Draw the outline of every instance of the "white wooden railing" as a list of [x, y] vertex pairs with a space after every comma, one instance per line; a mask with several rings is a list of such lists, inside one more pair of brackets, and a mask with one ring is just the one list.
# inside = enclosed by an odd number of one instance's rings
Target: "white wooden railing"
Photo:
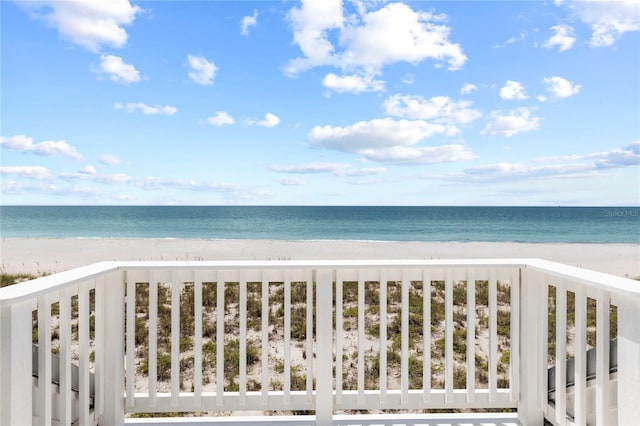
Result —
[[[484, 260], [390, 261], [150, 262], [104, 262], [0, 289], [0, 424], [122, 424], [131, 413], [245, 411], [314, 411], [318, 424], [330, 424], [335, 411], [359, 410], [514, 409], [521, 424], [541, 425], [543, 417], [555, 424], [634, 424], [640, 413], [640, 282], [537, 259], [494, 259]], [[588, 382], [586, 375], [586, 352], [596, 347], [596, 378]], [[565, 358], [575, 356], [575, 385], [567, 388]], [[609, 341], [617, 336], [617, 374], [610, 374]], [[554, 402], [550, 402], [546, 371], [555, 365]], [[52, 350], [59, 356], [59, 381], [52, 383]], [[32, 366], [32, 344], [37, 342], [37, 369]], [[77, 385], [72, 383], [71, 364], [78, 365]], [[235, 359], [225, 354], [237, 350]]]

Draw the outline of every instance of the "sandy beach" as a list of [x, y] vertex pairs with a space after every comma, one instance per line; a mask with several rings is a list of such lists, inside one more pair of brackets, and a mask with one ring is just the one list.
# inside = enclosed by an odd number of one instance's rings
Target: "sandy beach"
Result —
[[1, 238], [0, 243], [0, 267], [3, 272], [54, 273], [101, 261], [120, 260], [302, 260], [325, 259], [450, 259], [473, 258], [540, 258], [621, 276], [640, 277], [640, 246], [633, 244], [553, 244], [466, 242], [381, 242], [359, 241], [296, 241], [274, 240], [205, 240], [173, 239], [52, 239], [30, 238]]

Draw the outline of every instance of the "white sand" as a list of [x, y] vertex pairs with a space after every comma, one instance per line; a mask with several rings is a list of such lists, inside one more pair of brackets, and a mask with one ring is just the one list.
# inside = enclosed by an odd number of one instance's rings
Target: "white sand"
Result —
[[176, 239], [71, 239], [1, 238], [0, 243], [0, 268], [5, 272], [52, 273], [74, 268], [101, 261], [116, 260], [290, 260], [337, 259], [450, 259], [473, 258], [540, 258], [621, 276], [640, 277], [640, 245], [630, 244], [544, 244], [471, 242], [467, 243], [449, 242], [376, 242], [354, 241], [295, 241], [273, 240], [198, 240]]

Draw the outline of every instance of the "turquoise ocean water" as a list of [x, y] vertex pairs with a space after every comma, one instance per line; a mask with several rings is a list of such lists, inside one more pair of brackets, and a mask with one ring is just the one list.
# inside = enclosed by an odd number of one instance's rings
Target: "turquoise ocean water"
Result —
[[547, 243], [625, 243], [640, 244], [640, 207], [382, 207], [232, 206], [0, 206], [0, 237], [84, 238], [168, 238], [237, 239], [328, 240], [423, 241], [481, 241]]

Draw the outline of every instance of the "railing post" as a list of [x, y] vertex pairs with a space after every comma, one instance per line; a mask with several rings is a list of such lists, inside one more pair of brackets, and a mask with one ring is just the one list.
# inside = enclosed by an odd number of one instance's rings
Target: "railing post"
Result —
[[124, 349], [125, 341], [124, 337], [125, 299], [124, 290], [125, 286], [124, 273], [119, 271], [106, 276], [102, 283], [105, 287], [102, 293], [104, 296], [103, 301], [96, 300], [96, 303], [104, 303], [104, 324], [102, 324], [105, 342], [101, 346], [106, 352], [104, 358], [104, 371], [105, 377], [103, 389], [97, 389], [96, 392], [104, 391], [104, 413], [98, 421], [99, 425], [124, 425]]
[[618, 425], [636, 424], [640, 418], [640, 393], [637, 388], [640, 381], [640, 329], [638, 325], [640, 321], [640, 300], [636, 299], [625, 298], [621, 297], [618, 303], [618, 338], [617, 342], [618, 384]]
[[536, 281], [537, 274], [529, 268], [521, 268], [520, 291], [520, 350], [519, 393], [517, 413], [519, 422], [524, 425], [543, 425], [543, 414], [538, 405], [538, 396], [540, 392], [538, 388], [538, 375], [547, 373], [538, 371], [538, 357], [541, 350], [541, 344], [539, 340], [540, 332], [538, 328], [541, 322], [538, 316], [542, 287], [545, 283]]
[[320, 426], [328, 425], [332, 425], [333, 407], [333, 319], [332, 311], [333, 297], [332, 295], [333, 283], [332, 271], [328, 269], [318, 269], [316, 272], [316, 292], [317, 296], [316, 309], [316, 346], [317, 357], [316, 362], [316, 424]]
[[0, 307], [0, 393], [1, 397], [0, 408], [0, 425], [13, 425], [32, 424], [32, 418], [32, 329], [31, 301], [19, 303]]

